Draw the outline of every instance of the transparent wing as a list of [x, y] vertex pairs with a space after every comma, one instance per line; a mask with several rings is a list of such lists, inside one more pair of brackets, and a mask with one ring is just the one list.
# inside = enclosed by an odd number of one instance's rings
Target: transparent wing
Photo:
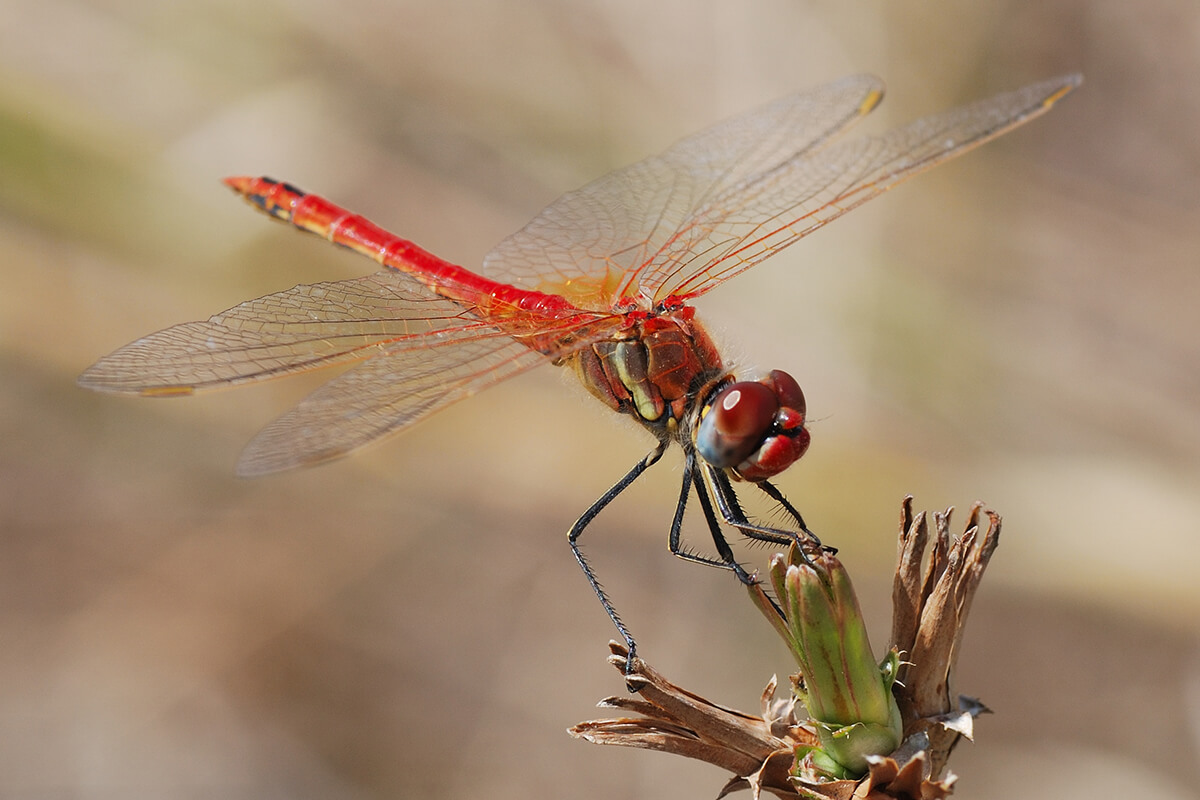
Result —
[[1081, 80], [1072, 74], [918, 121], [880, 136], [830, 142], [831, 137], [874, 107], [883, 89], [873, 77], [850, 78], [793, 96], [685, 139], [661, 155], [619, 171], [560, 198], [523, 229], [495, 249], [486, 263], [497, 275], [557, 291], [588, 308], [617, 308], [631, 301], [648, 308], [672, 295], [688, 298], [700, 295], [910, 176], [960, 154], [1045, 112]]
[[316, 390], [292, 410], [269, 425], [248, 444], [239, 461], [238, 472], [248, 477], [331, 460], [396, 431], [450, 404], [545, 361], [546, 357], [505, 336], [477, 339], [468, 347], [443, 347], [424, 350], [385, 347], [381, 353], [351, 369]]
[[786, 161], [773, 170], [694, 209], [675, 236], [661, 248], [639, 273], [640, 289], [658, 301], [672, 295], [688, 298], [698, 296], [914, 175], [964, 153], [1044, 113], [1080, 81], [1079, 76], [1064, 76], [927, 118], [877, 136], [835, 142], [816, 153]]
[[432, 366], [440, 359], [462, 358], [443, 345], [454, 343], [469, 356], [475, 342], [506, 335], [467, 312], [463, 306], [438, 297], [410, 277], [388, 269], [360, 278], [298, 286], [237, 305], [204, 321], [179, 324], [133, 342], [98, 361], [79, 377], [80, 385], [102, 391], [151, 395], [184, 394], [295, 373], [372, 357], [388, 346], [394, 350], [436, 348], [428, 357]]
[[[226, 386], [355, 361], [365, 362], [315, 392], [299, 406], [263, 431], [248, 448], [239, 467], [246, 474], [257, 474], [325, 460], [347, 452], [483, 388], [604, 335], [619, 319], [590, 316], [591, 326], [581, 329], [577, 320], [560, 322], [560, 332], [573, 334], [570, 345], [555, 346], [554, 327], [518, 320], [507, 330], [480, 320], [462, 305], [436, 296], [414, 279], [389, 269], [360, 278], [300, 286], [240, 304], [205, 321], [177, 325], [129, 344], [91, 366], [79, 379], [82, 385], [96, 390], [166, 396]], [[527, 326], [538, 334], [542, 353], [523, 342], [518, 326]]]
[[812, 151], [874, 108], [882, 96], [883, 84], [873, 76], [854, 76], [778, 100], [759, 109], [721, 123], [679, 141], [663, 153], [614, 172], [557, 199], [521, 230], [502, 241], [484, 260], [483, 274], [524, 288], [561, 294], [578, 307], [606, 311], [620, 306], [624, 300], [645, 301], [650, 294], [642, 274], [677, 238], [686, 221], [705, 208], [728, 207], [728, 198], [776, 170], [780, 164]]

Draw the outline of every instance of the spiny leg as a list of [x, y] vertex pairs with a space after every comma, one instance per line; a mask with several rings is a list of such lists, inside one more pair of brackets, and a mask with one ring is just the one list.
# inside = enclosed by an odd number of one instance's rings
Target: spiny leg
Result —
[[702, 480], [697, 480], [695, 486], [697, 494], [715, 545], [728, 568], [734, 571], [741, 583], [748, 586], [757, 582], [755, 577], [746, 571], [736, 559], [731, 547], [721, 531], [721, 523], [717, 516], [707, 489]]
[[756, 481], [756, 486], [764, 493], [779, 504], [798, 525], [800, 529], [806, 536], [811, 538], [815, 545], [832, 554], [837, 552], [836, 548], [823, 546], [818, 536], [809, 529], [800, 513], [786, 498], [781, 491], [768, 480]]
[[[709, 499], [704, 489], [702, 481], [695, 480], [697, 459], [693, 452], [689, 452], [686, 457], [681, 491], [669, 538], [669, 547], [672, 554], [684, 560], [705, 565], [734, 571], [744, 584], [750, 577], [736, 561], [730, 547], [722, 535]], [[686, 505], [693, 483], [699, 497], [721, 558], [716, 559], [686, 550], [681, 543], [681, 531]]]
[[570, 529], [568, 536], [571, 549], [584, 574], [602, 606], [624, 640], [628, 650], [625, 671], [627, 675], [633, 674], [636, 655], [636, 643], [632, 635], [619, 616], [578, 544], [578, 540], [586, 527], [607, 505], [629, 486], [648, 468], [660, 460], [668, 445], [668, 441], [662, 441], [624, 476], [586, 510]]
[[[714, 542], [719, 552], [727, 561], [743, 585], [751, 586], [759, 582], [756, 575], [749, 574], [736, 560], [731, 548], [721, 530], [721, 525], [714, 510], [713, 505], [703, 481], [699, 479], [696, 483], [696, 491], [710, 528]], [[785, 618], [783, 612], [775, 598], [769, 592], [764, 594], [781, 618]]]
[[802, 557], [807, 560], [808, 552], [819, 548], [819, 543], [813, 535], [805, 529], [799, 533], [752, 523], [742, 509], [727, 475], [721, 470], [705, 465], [705, 474], [712, 487], [718, 509], [725, 521], [751, 539], [782, 545], [796, 545]]

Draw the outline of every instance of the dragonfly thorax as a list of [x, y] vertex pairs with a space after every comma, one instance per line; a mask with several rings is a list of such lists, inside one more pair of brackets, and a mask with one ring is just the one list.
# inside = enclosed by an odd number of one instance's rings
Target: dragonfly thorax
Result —
[[614, 337], [596, 342], [571, 355], [569, 359], [582, 383], [590, 392], [615, 411], [631, 415], [661, 439], [670, 437], [688, 417], [695, 404], [711, 392], [711, 387], [729, 378], [710, 336], [694, 318], [692, 308], [686, 307], [678, 313], [651, 317], [633, 323]]
[[736, 381], [726, 369], [710, 337], [687, 307], [674, 314], [652, 317], [631, 324], [617, 336], [596, 342], [569, 357], [577, 375], [590, 392], [614, 410], [634, 417], [662, 440], [675, 438], [711, 465], [746, 480], [759, 481], [777, 475], [801, 457], [809, 446], [809, 434], [805, 426], [805, 398], [796, 380], [778, 369], [757, 381]]

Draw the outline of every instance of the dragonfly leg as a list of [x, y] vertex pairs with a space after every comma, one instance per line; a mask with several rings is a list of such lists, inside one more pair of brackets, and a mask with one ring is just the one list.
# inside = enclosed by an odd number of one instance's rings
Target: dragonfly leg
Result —
[[[735, 559], [731, 548], [724, 536], [710, 497], [707, 489], [703, 480], [698, 480], [696, 484], [696, 490], [715, 544], [719, 552], [735, 572], [739, 580], [743, 585], [750, 586], [759, 582], [756, 575], [749, 574]], [[768, 592], [765, 596], [782, 619], [784, 614], [778, 603]]]
[[[721, 471], [706, 465], [706, 476], [712, 488], [717, 506], [723, 519], [750, 539], [781, 545], [795, 544], [804, 558], [810, 553], [820, 549], [821, 545], [815, 535], [802, 526], [799, 532], [786, 530], [759, 525], [751, 522], [743, 511], [728, 477]], [[799, 517], [798, 512], [788, 504], [784, 505], [794, 517]], [[782, 495], [775, 487], [770, 487], [781, 499]], [[775, 497], [770, 491], [764, 489], [768, 496]]]
[[817, 535], [809, 529], [799, 511], [790, 503], [779, 489], [767, 480], [756, 482], [759, 489], [776, 502], [787, 512], [798, 525], [801, 531], [822, 549], [831, 554], [836, 554], [837, 548], [823, 545]]
[[[747, 585], [754, 582], [754, 578], [737, 562], [729, 545], [722, 534], [710, 500], [701, 481], [695, 481], [696, 457], [694, 453], [689, 452], [686, 458], [683, 481], [679, 500], [669, 536], [669, 547], [672, 554], [684, 560], [709, 566], [731, 570], [735, 573], [741, 582]], [[693, 486], [693, 482], [714, 539], [720, 558], [713, 558], [689, 551], [681, 544], [681, 531], [686, 503]]]
[[614, 499], [637, 479], [646, 469], [659, 461], [667, 448], [669, 440], [662, 441], [624, 476], [586, 510], [570, 529], [568, 536], [570, 547], [588, 582], [627, 646], [628, 653], [626, 661], [625, 673], [629, 675], [633, 673], [636, 659], [636, 643], [631, 633], [621, 619], [606, 592], [599, 582], [590, 564], [580, 548], [578, 541], [584, 530], [597, 515]]

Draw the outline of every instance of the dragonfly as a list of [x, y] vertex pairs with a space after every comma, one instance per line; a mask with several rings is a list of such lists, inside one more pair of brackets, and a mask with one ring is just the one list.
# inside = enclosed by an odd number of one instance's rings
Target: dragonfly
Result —
[[[363, 277], [303, 285], [245, 302], [202, 321], [176, 325], [123, 346], [84, 371], [78, 383], [92, 390], [167, 398], [333, 366], [350, 366], [259, 433], [243, 452], [237, 470], [248, 477], [311, 465], [341, 457], [505, 379], [547, 362], [570, 369], [589, 392], [614, 411], [632, 418], [655, 437], [656, 445], [580, 516], [567, 532], [571, 551], [604, 609], [626, 643], [632, 669], [637, 645], [580, 547], [580, 536], [597, 515], [676, 444], [683, 452], [682, 484], [669, 530], [669, 550], [682, 559], [731, 571], [745, 585], [756, 579], [735, 557], [722, 526], [760, 542], [797, 546], [809, 554], [822, 545], [772, 480], [805, 454], [810, 444], [805, 397], [797, 381], [781, 369], [742, 379], [727, 367], [691, 302], [906, 179], [982, 144], [1044, 113], [1082, 81], [1079, 75], [1057, 77], [870, 136], [841, 136], [880, 104], [885, 87], [876, 77], [860, 74], [801, 91], [683, 138], [662, 153], [606, 175], [559, 198], [488, 253], [477, 272], [455, 265], [315, 194], [266, 177], [230, 177], [224, 182], [263, 213], [373, 259], [381, 269]], [[681, 540], [685, 507], [695, 494], [717, 554], [694, 551]], [[762, 525], [747, 515], [737, 492], [757, 488], [783, 509], [787, 527]]]

